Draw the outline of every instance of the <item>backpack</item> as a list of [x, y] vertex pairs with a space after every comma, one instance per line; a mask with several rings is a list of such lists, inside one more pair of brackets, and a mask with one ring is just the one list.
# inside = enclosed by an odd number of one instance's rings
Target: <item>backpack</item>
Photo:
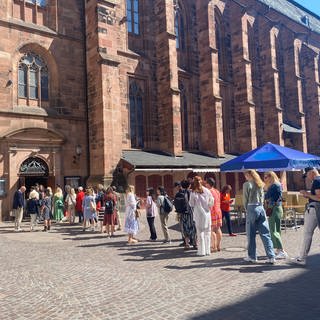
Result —
[[105, 213], [108, 214], [113, 214], [114, 210], [114, 200], [111, 198], [107, 198], [105, 202]]
[[164, 199], [162, 207], [164, 212], [165, 213], [169, 213], [171, 212], [173, 208], [173, 204], [172, 203], [168, 197], [169, 196], [164, 196]]
[[176, 195], [174, 201], [174, 205], [177, 213], [186, 213], [189, 211], [190, 207], [188, 200], [189, 199], [189, 195], [187, 191], [183, 192], [184, 191], [179, 191]]

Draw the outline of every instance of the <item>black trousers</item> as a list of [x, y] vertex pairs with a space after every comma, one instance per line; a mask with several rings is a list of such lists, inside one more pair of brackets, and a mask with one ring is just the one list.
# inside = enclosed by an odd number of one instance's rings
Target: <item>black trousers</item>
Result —
[[156, 240], [157, 238], [156, 230], [155, 228], [154, 221], [155, 217], [147, 217], [147, 219], [150, 231], [150, 239], [152, 240]]

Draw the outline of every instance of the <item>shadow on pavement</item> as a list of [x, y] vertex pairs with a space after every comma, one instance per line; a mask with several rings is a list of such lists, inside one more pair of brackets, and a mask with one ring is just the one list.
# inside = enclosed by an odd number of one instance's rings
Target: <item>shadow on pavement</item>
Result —
[[[301, 319], [316, 320], [320, 319], [320, 255], [309, 256], [307, 267], [303, 268], [302, 273], [295, 277], [282, 282], [280, 278], [278, 283], [266, 283], [264, 291], [237, 303], [217, 310], [214, 310], [188, 318], [190, 320], [210, 320], [214, 319], [233, 320], [246, 320], [250, 319], [259, 320], [267, 320], [274, 319], [278, 320]], [[282, 265], [277, 265], [272, 267], [268, 267], [268, 270], [280, 270], [278, 269], [286, 266]], [[259, 270], [263, 272], [267, 267], [254, 266], [253, 268], [257, 271]], [[246, 267], [244, 272], [248, 272]]]

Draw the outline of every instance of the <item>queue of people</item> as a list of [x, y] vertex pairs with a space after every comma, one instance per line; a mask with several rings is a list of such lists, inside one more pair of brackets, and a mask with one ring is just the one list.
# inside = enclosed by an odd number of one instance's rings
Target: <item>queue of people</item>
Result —
[[[155, 190], [149, 187], [146, 191], [145, 211], [150, 233], [150, 241], [155, 241], [159, 238], [155, 226], [155, 219], [159, 216], [163, 237], [162, 244], [171, 244], [171, 239], [168, 224], [170, 212], [176, 211], [181, 233], [182, 245], [185, 250], [196, 249], [199, 256], [204, 256], [221, 250], [222, 233], [221, 228], [224, 217], [226, 221], [229, 236], [237, 236], [233, 232], [230, 217], [230, 206], [232, 202], [230, 195], [232, 188], [229, 184], [224, 186], [220, 192], [216, 188], [216, 184], [214, 178], [209, 178], [204, 182], [200, 176], [196, 176], [191, 180], [184, 180], [174, 184], [178, 189], [174, 199], [170, 199], [164, 188], [160, 186]], [[105, 189], [101, 184], [94, 190], [91, 186], [84, 190], [80, 186], [77, 191], [69, 186], [65, 187], [63, 192], [61, 187], [57, 186], [54, 195], [50, 187], [36, 186], [32, 188], [27, 202], [26, 209], [30, 216], [30, 231], [34, 230], [37, 218], [43, 217], [43, 231], [50, 231], [52, 220], [59, 223], [64, 219], [71, 224], [75, 223], [75, 216], [79, 216], [79, 223], [83, 223], [83, 232], [89, 228], [93, 231], [97, 230], [97, 225], [102, 214], [101, 231], [109, 237], [113, 237], [116, 230], [121, 230], [121, 223], [119, 203], [121, 198], [113, 185]], [[283, 215], [282, 200], [282, 186], [276, 173], [272, 171], [265, 172], [262, 180], [259, 174], [254, 170], [246, 170], [244, 174], [246, 181], [243, 185], [243, 203], [246, 213], [247, 255], [244, 260], [250, 263], [256, 263], [258, 259], [256, 249], [256, 234], [260, 234], [267, 258], [267, 263], [274, 264], [277, 259], [287, 259], [288, 255], [284, 248], [281, 236], [281, 220]], [[320, 175], [316, 168], [307, 168], [305, 176], [312, 182], [311, 191], [301, 190], [300, 194], [309, 199], [309, 203], [305, 215], [304, 238], [299, 257], [295, 258], [293, 262], [304, 265], [311, 246], [313, 233], [320, 220]], [[128, 234], [127, 244], [134, 244], [138, 242], [137, 235], [140, 228], [139, 222], [141, 218], [139, 200], [135, 195], [133, 186], [128, 186], [125, 195], [125, 208], [124, 231]], [[13, 202], [13, 212], [15, 219], [15, 231], [21, 231], [21, 224], [24, 208], [24, 194], [27, 189], [23, 186], [15, 192]]]

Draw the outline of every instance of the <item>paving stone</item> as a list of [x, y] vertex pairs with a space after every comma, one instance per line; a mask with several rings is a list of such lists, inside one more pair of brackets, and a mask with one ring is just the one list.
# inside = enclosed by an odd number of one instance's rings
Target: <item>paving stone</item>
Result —
[[[259, 263], [255, 265], [246, 264], [242, 259], [246, 254], [246, 235], [242, 232], [236, 237], [223, 236], [222, 251], [207, 257], [197, 257], [195, 251], [185, 251], [180, 247], [181, 237], [172, 214], [170, 221], [171, 245], [163, 245], [159, 242], [148, 242], [149, 235], [145, 220], [141, 219], [144, 226], [138, 236], [141, 242], [131, 246], [126, 243], [127, 237], [122, 231], [116, 233], [116, 237], [109, 239], [97, 232], [82, 232], [80, 225], [54, 225], [51, 232], [28, 232], [14, 233], [12, 224], [6, 223], [0, 224], [0, 268], [1, 272], [0, 293], [0, 319], [59, 319], [75, 320], [116, 319], [191, 319], [271, 319], [318, 319], [320, 308], [318, 303], [320, 282], [320, 264], [319, 231], [316, 230], [308, 266], [304, 268], [291, 266], [287, 261], [281, 261], [273, 266], [264, 265], [266, 259], [261, 241], [257, 239], [259, 258]], [[303, 228], [296, 230], [289, 229], [283, 233], [283, 242], [288, 253], [292, 256], [296, 256], [303, 233]], [[157, 221], [157, 232], [161, 239], [161, 230]], [[22, 226], [27, 230], [27, 222]]]

